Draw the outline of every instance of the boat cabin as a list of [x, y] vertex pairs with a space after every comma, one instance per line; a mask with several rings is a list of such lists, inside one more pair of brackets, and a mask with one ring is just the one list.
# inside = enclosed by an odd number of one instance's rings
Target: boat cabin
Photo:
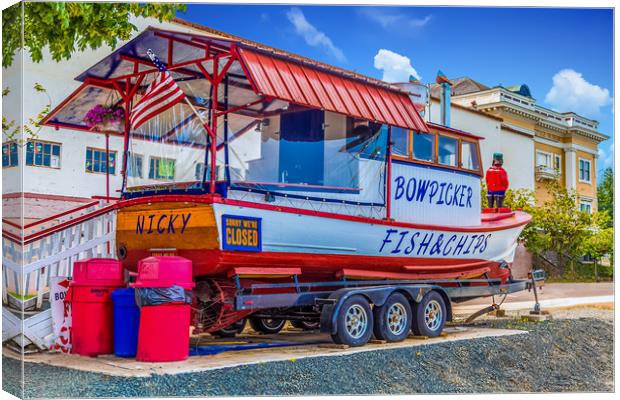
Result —
[[[417, 96], [389, 84], [262, 45], [243, 40], [150, 28], [77, 77], [82, 85], [49, 114], [43, 123], [49, 126], [119, 135], [125, 138], [122, 198], [181, 194], [210, 196], [338, 214], [421, 224], [471, 226], [480, 225], [480, 179], [482, 175], [479, 146], [480, 137], [421, 120]], [[149, 49], [158, 57], [186, 97], [186, 101], [165, 108], [166, 97], [155, 99], [162, 107], [135, 130], [127, 118], [160, 72], [146, 55]], [[124, 118], [115, 123], [89, 125], [84, 117], [97, 106], [121, 112]]]

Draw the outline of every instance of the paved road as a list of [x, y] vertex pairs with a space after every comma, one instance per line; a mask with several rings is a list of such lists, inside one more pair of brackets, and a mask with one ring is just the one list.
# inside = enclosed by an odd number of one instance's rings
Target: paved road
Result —
[[[613, 282], [600, 282], [598, 283], [555, 283], [545, 284], [539, 295], [539, 300], [546, 300], [566, 298], [569, 299], [583, 297], [610, 296], [614, 294], [614, 289]], [[505, 302], [518, 302], [533, 301], [534, 297], [533, 292], [523, 291], [508, 295]], [[461, 303], [463, 305], [489, 304], [489, 298], [480, 298]]]

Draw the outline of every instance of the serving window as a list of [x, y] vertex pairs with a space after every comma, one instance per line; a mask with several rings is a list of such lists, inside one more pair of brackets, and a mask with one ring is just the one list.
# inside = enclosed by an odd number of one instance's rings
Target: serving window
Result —
[[392, 154], [394, 159], [399, 160], [407, 160], [415, 163], [437, 165], [451, 169], [464, 170], [481, 174], [481, 166], [478, 142], [474, 139], [465, 138], [457, 134], [432, 132], [430, 133], [423, 133], [411, 131], [407, 131], [401, 128], [392, 128]]

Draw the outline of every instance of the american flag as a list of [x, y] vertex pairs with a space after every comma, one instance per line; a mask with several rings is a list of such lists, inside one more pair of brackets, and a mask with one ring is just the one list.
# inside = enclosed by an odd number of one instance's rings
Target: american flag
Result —
[[147, 53], [159, 71], [154, 79], [149, 86], [141, 99], [136, 104], [133, 108], [130, 117], [130, 122], [133, 129], [136, 129], [151, 118], [160, 113], [172, 107], [185, 99], [185, 95], [166, 69], [163, 63], [149, 50]]

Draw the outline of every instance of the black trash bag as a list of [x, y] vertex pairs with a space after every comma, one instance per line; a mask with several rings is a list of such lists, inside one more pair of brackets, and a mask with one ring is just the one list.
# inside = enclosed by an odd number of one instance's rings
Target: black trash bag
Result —
[[182, 302], [192, 305], [192, 292], [183, 288], [182, 286], [174, 285], [173, 286], [164, 288], [136, 288], [135, 293], [136, 303], [139, 307], [146, 306], [153, 306], [172, 303], [175, 302]]

